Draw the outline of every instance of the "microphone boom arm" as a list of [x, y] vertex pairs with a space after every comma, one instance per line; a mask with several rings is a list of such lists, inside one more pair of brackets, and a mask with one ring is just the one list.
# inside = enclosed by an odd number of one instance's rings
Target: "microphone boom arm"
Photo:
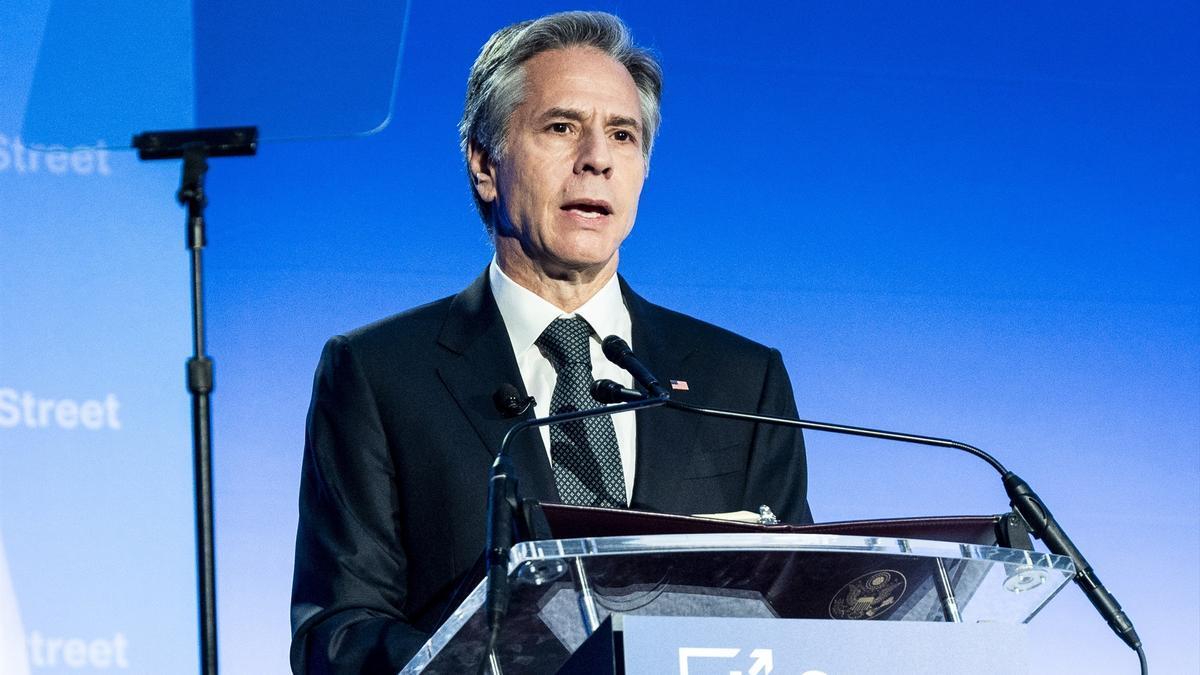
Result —
[[664, 403], [668, 407], [715, 417], [755, 422], [780, 424], [805, 429], [897, 441], [962, 450], [985, 461], [1003, 476], [1009, 472], [998, 460], [979, 448], [953, 440], [846, 425], [806, 420], [797, 420], [719, 409], [707, 408], [685, 403], [675, 400], [669, 400]]
[[1103, 585], [1082, 553], [1067, 535], [1041, 499], [1026, 482], [985, 451], [970, 445], [953, 440], [853, 426], [805, 420], [796, 420], [692, 405], [672, 399], [662, 401], [662, 405], [674, 409], [721, 418], [781, 425], [826, 432], [897, 441], [961, 450], [984, 460], [1000, 474], [1011, 504], [1026, 522], [1031, 533], [1043, 542], [1051, 552], [1071, 559], [1076, 569], [1073, 579], [1115, 633], [1132, 649], [1138, 653], [1140, 661], [1145, 662], [1141, 642], [1132, 624], [1115, 598]]
[[[1044, 503], [1026, 482], [989, 454], [973, 446], [953, 440], [821, 422], [789, 419], [696, 406], [669, 399], [669, 394], [650, 370], [635, 356], [627, 343], [618, 336], [610, 335], [602, 341], [604, 354], [608, 359], [628, 372], [653, 395], [659, 404], [674, 409], [721, 418], [782, 425], [797, 428], [956, 449], [971, 454], [985, 461], [999, 473], [1012, 506], [1025, 521], [1033, 535], [1042, 541], [1051, 552], [1070, 558], [1076, 569], [1074, 580], [1116, 634], [1138, 654], [1143, 675], [1147, 672], [1146, 660], [1140, 639], [1118, 602], [1100, 581], [1085, 558], [1054, 518]], [[608, 402], [627, 401], [638, 393], [609, 380], [592, 383], [593, 397], [611, 397]]]

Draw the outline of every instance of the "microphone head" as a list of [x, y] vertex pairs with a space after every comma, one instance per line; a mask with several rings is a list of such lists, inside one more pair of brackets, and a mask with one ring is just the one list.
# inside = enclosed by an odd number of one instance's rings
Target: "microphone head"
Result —
[[506, 418], [512, 418], [524, 414], [534, 402], [533, 397], [522, 398], [516, 387], [509, 383], [504, 383], [493, 393], [492, 400], [497, 410]]
[[607, 359], [617, 365], [624, 367], [624, 362], [632, 352], [631, 348], [626, 341], [616, 335], [610, 335], [602, 340], [602, 351]]
[[645, 399], [645, 395], [637, 390], [629, 389], [612, 380], [606, 379], [594, 380], [590, 389], [591, 396], [597, 401], [604, 404], [610, 404], [636, 401]]

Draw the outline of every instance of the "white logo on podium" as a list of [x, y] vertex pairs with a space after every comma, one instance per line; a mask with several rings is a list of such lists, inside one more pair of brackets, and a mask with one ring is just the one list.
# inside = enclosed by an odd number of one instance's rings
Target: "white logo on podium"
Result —
[[[743, 650], [737, 648], [682, 647], [678, 649], [679, 659], [679, 675], [690, 675], [691, 659], [737, 659]], [[728, 675], [769, 675], [774, 671], [773, 650], [764, 648], [750, 650], [748, 657], [749, 663], [749, 670], [730, 670]], [[808, 671], [802, 675], [826, 675], [819, 671]], [[741, 657], [740, 662], [746, 662], [747, 657]]]

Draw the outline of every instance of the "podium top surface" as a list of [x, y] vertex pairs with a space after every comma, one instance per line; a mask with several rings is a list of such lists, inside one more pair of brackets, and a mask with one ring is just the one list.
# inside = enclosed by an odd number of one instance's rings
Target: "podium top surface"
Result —
[[[509, 560], [511, 604], [503, 631], [501, 661], [535, 658], [547, 663], [566, 658], [589, 633], [588, 625], [610, 614], [911, 621], [936, 621], [1026, 623], [1070, 581], [1076, 571], [1068, 558], [1047, 553], [982, 545], [903, 538], [815, 533], [753, 533], [679, 534], [579, 538], [522, 542], [512, 548]], [[481, 581], [402, 672], [458, 672], [479, 660], [486, 629], [482, 614], [487, 582]], [[578, 611], [582, 605], [593, 606], [591, 620]]]
[[580, 538], [523, 542], [513, 547], [509, 565], [510, 572], [529, 562], [553, 559], [602, 556], [621, 556], [728, 551], [741, 552], [784, 552], [885, 554], [958, 560], [973, 560], [995, 563], [1026, 565], [1070, 576], [1074, 574], [1074, 566], [1068, 557], [1047, 553], [974, 544], [901, 538], [831, 534], [787, 533], [756, 533], [675, 534]]

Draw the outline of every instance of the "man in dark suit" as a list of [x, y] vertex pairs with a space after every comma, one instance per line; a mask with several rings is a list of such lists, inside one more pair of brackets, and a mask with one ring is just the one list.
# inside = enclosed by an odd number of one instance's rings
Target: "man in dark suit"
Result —
[[[796, 417], [793, 395], [779, 352], [641, 299], [616, 275], [619, 247], [632, 228], [657, 124], [661, 74], [652, 56], [631, 44], [623, 23], [601, 13], [566, 13], [510, 26], [491, 37], [472, 69], [462, 126], [463, 147], [477, 204], [495, 244], [496, 256], [482, 276], [459, 294], [330, 340], [318, 366], [306, 438], [292, 611], [292, 666], [296, 672], [396, 672], [434, 631], [457, 584], [484, 548], [488, 470], [502, 437], [511, 424], [491, 400], [497, 387], [508, 382], [539, 401], [529, 415], [599, 405], [579, 392], [592, 378], [610, 377], [632, 387], [632, 377], [603, 360], [598, 341], [610, 333], [624, 336], [663, 380], [673, 380], [674, 397], [707, 405]], [[700, 418], [660, 409], [520, 436], [511, 449], [524, 498], [685, 513], [755, 510], [766, 503], [786, 522], [809, 522], [802, 437], [790, 430]]]

